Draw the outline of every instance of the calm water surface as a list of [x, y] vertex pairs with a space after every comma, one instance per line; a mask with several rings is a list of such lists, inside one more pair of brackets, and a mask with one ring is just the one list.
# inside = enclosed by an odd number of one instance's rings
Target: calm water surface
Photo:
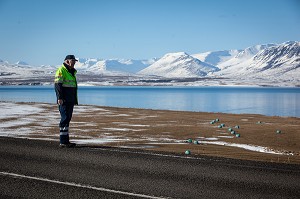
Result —
[[[118, 107], [143, 108], [151, 109], [192, 111], [211, 112], [238, 113], [251, 113], [276, 116], [291, 116], [300, 117], [300, 88], [288, 88], [234, 87], [79, 87], [78, 93], [79, 97], [79, 104], [85, 104]], [[52, 86], [34, 87], [36, 86], [0, 86], [0, 101], [27, 102], [39, 102], [56, 103], [56, 99], [54, 90]]]

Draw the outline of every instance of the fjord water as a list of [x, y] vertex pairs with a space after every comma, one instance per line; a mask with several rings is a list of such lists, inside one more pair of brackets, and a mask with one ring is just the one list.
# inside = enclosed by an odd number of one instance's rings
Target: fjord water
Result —
[[[155, 87], [143, 86], [139, 87], [133, 86], [123, 87], [79, 87], [78, 91], [79, 103], [82, 104], [118, 107], [140, 108], [168, 110], [193, 111], [200, 112], [244, 113], [250, 113], [274, 116], [287, 116], [300, 117], [300, 88], [256, 87]], [[0, 101], [25, 102], [36, 102], [57, 103], [53, 86], [0, 86]]]

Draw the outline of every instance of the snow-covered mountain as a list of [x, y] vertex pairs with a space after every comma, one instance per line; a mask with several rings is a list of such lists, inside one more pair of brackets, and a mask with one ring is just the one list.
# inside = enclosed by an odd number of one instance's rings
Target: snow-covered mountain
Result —
[[15, 64], [18, 65], [29, 66], [29, 64], [27, 62], [23, 61], [19, 61]]
[[250, 59], [254, 56], [259, 52], [265, 49], [276, 45], [274, 44], [266, 44], [264, 45], [258, 45], [246, 48], [246, 49], [240, 51], [234, 56], [229, 59], [218, 63], [217, 66], [219, 68], [222, 70], [227, 68], [231, 66], [237, 65]]
[[[184, 83], [184, 85], [269, 85], [300, 86], [300, 42], [295, 41], [291, 41], [280, 44], [274, 44], [258, 45], [247, 48], [243, 50], [229, 50], [200, 53], [191, 56], [183, 52], [173, 53], [169, 53], [158, 59], [140, 60], [120, 59], [76, 58], [79, 59], [75, 66], [80, 77], [80, 81], [95, 82], [102, 82], [101, 85], [144, 85], [150, 82], [160, 82], [173, 84], [169, 81], [186, 78], [187, 81], [180, 80], [179, 82], [195, 81], [188, 83]], [[32, 66], [24, 61], [20, 61], [14, 64], [0, 60], [0, 85], [17, 84], [49, 84], [53, 83], [53, 74], [59, 66], [51, 66], [47, 65], [37, 66]]]
[[259, 52], [264, 49], [270, 47], [275, 46], [275, 44], [267, 44], [263, 45], [258, 45], [249, 47], [243, 50], [229, 50], [217, 51], [194, 54], [192, 56], [204, 62], [208, 63], [217, 67], [220, 69], [223, 69], [229, 66], [235, 65], [245, 61], [251, 58]]
[[79, 58], [78, 61], [75, 66], [78, 71], [85, 72], [99, 73], [103, 74], [107, 74], [109, 73], [110, 75], [117, 74], [119, 75], [123, 73], [130, 74], [134, 74], [143, 69], [147, 67], [151, 64], [155, 62], [156, 60], [155, 58], [147, 60], [143, 60], [121, 59], [106, 59], [108, 60], [100, 59], [94, 59], [88, 58], [90, 59]]
[[218, 70], [218, 68], [214, 66], [207, 63], [201, 61], [191, 56], [184, 52], [180, 52], [176, 53], [169, 53], [165, 55], [160, 59], [148, 67], [138, 72], [138, 74], [147, 75], [151, 75], [165, 77], [169, 77], [167, 78], [174, 77], [178, 78], [197, 77], [202, 77], [207, 75], [208, 73], [213, 72]]
[[[253, 61], [255, 61], [255, 66], [252, 67], [261, 72], [266, 71], [272, 69], [282, 69], [283, 72], [287, 72], [300, 67], [300, 42], [287, 42], [278, 46], [274, 46], [266, 49], [257, 54], [253, 57]], [[281, 67], [284, 66], [286, 67]]]
[[10, 64], [9, 62], [5, 61], [0, 61], [0, 68], [1, 74], [12, 74], [9, 76], [14, 77], [20, 77], [18, 76], [25, 78], [32, 75], [37, 74], [47, 74], [56, 69], [52, 66], [46, 66], [44, 65], [36, 67], [35, 66], [31, 66], [25, 62], [20, 62], [20, 61], [14, 64]]
[[38, 85], [42, 83], [45, 84], [49, 84], [53, 82], [53, 77], [52, 77], [55, 70], [56, 70], [55, 67], [42, 65], [37, 67], [31, 66], [27, 64], [25, 63], [27, 62], [18, 62], [15, 64], [10, 64], [9, 62], [5, 61], [0, 61], [0, 85], [33, 85], [37, 84]]
[[279, 45], [270, 44], [272, 45], [261, 45], [253, 51], [250, 50], [254, 49], [248, 48], [243, 51], [241, 51], [238, 55], [231, 59], [219, 64], [218, 66], [221, 70], [213, 74], [216, 76], [228, 77], [259, 78], [279, 78], [287, 80], [295, 79], [296, 81], [300, 81], [300, 42], [287, 42]]
[[212, 65], [217, 66], [221, 63], [222, 63], [236, 56], [242, 50], [225, 50], [221, 51], [217, 51], [209, 52], [194, 54], [192, 56], [200, 60], [200, 61], [208, 63]]

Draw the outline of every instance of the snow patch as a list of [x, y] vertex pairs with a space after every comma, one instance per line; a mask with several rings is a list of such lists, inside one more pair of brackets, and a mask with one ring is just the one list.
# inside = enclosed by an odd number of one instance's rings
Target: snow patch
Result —
[[265, 147], [252, 145], [246, 144], [242, 144], [232, 143], [220, 141], [201, 141], [202, 144], [209, 144], [220, 145], [224, 146], [235, 147], [244, 149], [257, 152], [273, 154], [282, 155], [293, 155], [293, 153], [287, 153], [273, 150], [269, 148]]
[[23, 117], [27, 115], [30, 115], [39, 113], [43, 111], [44, 109], [39, 107], [23, 104], [8, 103], [0, 102], [1, 111], [0, 118], [0, 119], [4, 119], [18, 117]]

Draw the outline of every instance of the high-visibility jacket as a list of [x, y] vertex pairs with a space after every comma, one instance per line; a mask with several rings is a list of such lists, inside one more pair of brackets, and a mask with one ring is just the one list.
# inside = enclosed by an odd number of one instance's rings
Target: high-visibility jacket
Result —
[[62, 66], [57, 69], [55, 76], [55, 82], [54, 80], [55, 86], [55, 90], [57, 98], [58, 99], [56, 100], [61, 99], [65, 102], [68, 103], [78, 104], [77, 93], [77, 84], [76, 75], [77, 71], [74, 69], [69, 69], [67, 65], [63, 64]]

